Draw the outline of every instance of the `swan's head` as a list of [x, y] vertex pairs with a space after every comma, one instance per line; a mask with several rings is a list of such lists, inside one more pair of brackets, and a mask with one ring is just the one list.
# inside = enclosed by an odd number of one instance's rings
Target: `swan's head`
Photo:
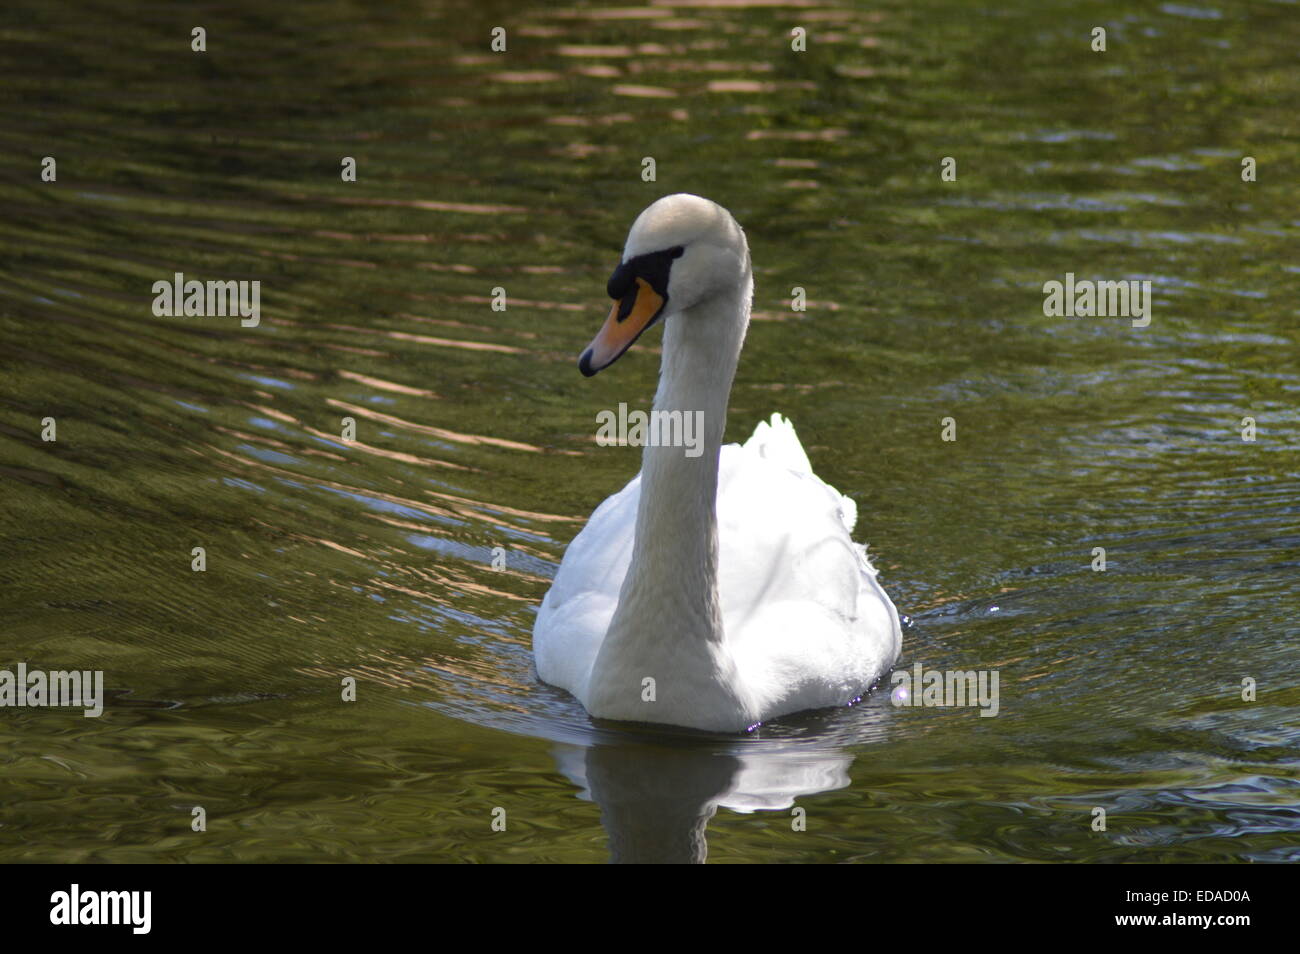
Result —
[[607, 290], [614, 303], [602, 329], [580, 356], [579, 369], [589, 377], [617, 360], [645, 330], [661, 320], [724, 294], [734, 295], [745, 286], [751, 267], [745, 234], [730, 213], [712, 201], [692, 194], [680, 193], [663, 197], [646, 208], [633, 222], [620, 263], [609, 279]]

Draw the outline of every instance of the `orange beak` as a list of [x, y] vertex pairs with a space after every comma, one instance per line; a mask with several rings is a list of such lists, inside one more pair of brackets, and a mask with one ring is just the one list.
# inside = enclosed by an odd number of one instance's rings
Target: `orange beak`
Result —
[[602, 328], [580, 357], [579, 366], [584, 376], [591, 376], [616, 361], [660, 315], [666, 299], [658, 294], [644, 278], [636, 277], [636, 287], [622, 299], [614, 303]]

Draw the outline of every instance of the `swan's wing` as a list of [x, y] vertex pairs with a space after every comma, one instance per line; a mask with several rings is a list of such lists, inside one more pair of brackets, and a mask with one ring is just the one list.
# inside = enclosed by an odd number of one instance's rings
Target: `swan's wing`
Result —
[[745, 450], [756, 454], [761, 458], [799, 474], [811, 474], [813, 469], [790, 421], [778, 413], [774, 413], [769, 421], [760, 421], [753, 434], [743, 445]]
[[[800, 475], [814, 476], [811, 464], [790, 420], [775, 412], [769, 421], [760, 421], [751, 437], [742, 445], [745, 450], [755, 454], [762, 459]], [[856, 524], [857, 510], [855, 501], [832, 490], [838, 501], [840, 515], [847, 531], [851, 532]]]
[[[721, 449], [718, 501], [719, 541], [719, 588], [727, 640], [745, 679], [767, 699], [783, 699], [782, 712], [841, 703], [877, 679], [897, 655], [901, 635], [894, 606], [877, 582], [863, 546], [854, 543], [849, 534], [856, 518], [855, 503], [816, 477], [789, 421], [775, 414], [771, 422], [762, 422], [746, 445], [728, 444]], [[605, 500], [570, 545], [534, 624], [534, 655], [541, 680], [584, 698], [591, 669], [612, 618], [630, 562], [640, 487], [639, 474], [618, 493]]]
[[609, 626], [630, 563], [641, 480], [639, 473], [620, 491], [603, 501], [567, 548], [558, 572], [538, 611], [533, 634], [535, 661], [540, 679], [583, 698], [591, 669]]
[[[630, 564], [641, 482], [639, 473], [619, 492], [604, 500], [567, 548], [558, 572], [538, 611], [533, 633], [534, 658], [539, 677], [545, 682], [565, 689], [583, 699], [593, 664], [607, 632]], [[774, 414], [770, 423], [762, 422], [745, 446], [747, 454], [778, 469], [794, 469], [811, 476], [810, 465], [790, 422]], [[740, 447], [730, 444], [721, 451], [724, 464]], [[719, 488], [719, 499], [725, 495], [725, 472]]]
[[895, 608], [877, 582], [863, 546], [854, 543], [849, 532], [857, 516], [854, 503], [814, 475], [790, 423], [776, 416], [770, 424], [760, 424], [751, 442], [723, 447], [718, 504], [720, 552], [719, 586], [728, 643], [745, 682], [762, 696], [764, 712], [785, 712], [843, 703], [877, 679], [895, 659], [902, 639]]

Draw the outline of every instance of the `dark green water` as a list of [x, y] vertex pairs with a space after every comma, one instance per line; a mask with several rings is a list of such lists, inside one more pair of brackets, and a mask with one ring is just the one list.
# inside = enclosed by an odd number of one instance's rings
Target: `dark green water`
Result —
[[[712, 861], [1300, 861], [1300, 309], [1299, 7], [1292, 3], [901, 2], [535, 7], [508, 2], [146, 5], [15, 1], [0, 14], [0, 667], [103, 669], [109, 700], [99, 720], [68, 709], [0, 709], [0, 861], [550, 860], [699, 856], [702, 832]], [[638, 470], [638, 450], [595, 446], [596, 410], [649, 403], [657, 371], [657, 331], [609, 372], [585, 381], [574, 360], [604, 317], [604, 285], [633, 217], [657, 196], [694, 191], [725, 204], [747, 229], [756, 268], [756, 314], [733, 392], [727, 439], [740, 440], [775, 409], [794, 420], [818, 474], [859, 502], [860, 528], [909, 627], [899, 667], [999, 671], [1001, 710], [894, 708], [881, 690], [853, 708], [781, 719], [742, 739], [705, 740], [592, 725], [575, 700], [536, 681], [529, 651], [533, 615], [565, 547], [592, 509]], [[1153, 321], [1044, 317], [1042, 283], [1065, 276], [1152, 281]], [[151, 284], [185, 276], [262, 282], [262, 320], [154, 317]], [[789, 29], [808, 28], [808, 52], [790, 51]], [[507, 28], [507, 53], [490, 52], [492, 27]], [[789, 310], [793, 285], [807, 288], [808, 311]], [[1095, 25], [1109, 29], [1106, 53], [1089, 49]], [[341, 157], [357, 159], [357, 182], [340, 181]], [[358, 679], [358, 701], [339, 700], [343, 677]], [[208, 831], [190, 831], [192, 807], [206, 808]], [[1241, 157], [1257, 159], [1258, 181], [1242, 182]], [[942, 157], [957, 159], [957, 181], [940, 181]], [[196, 25], [207, 28], [207, 53], [189, 49]], [[57, 181], [40, 181], [43, 156], [57, 159]], [[657, 159], [657, 182], [641, 181], [642, 157]], [[339, 439], [344, 416], [357, 421], [356, 443]], [[508, 311], [490, 309], [495, 286], [507, 289]], [[206, 548], [207, 571], [191, 571], [193, 547]]]

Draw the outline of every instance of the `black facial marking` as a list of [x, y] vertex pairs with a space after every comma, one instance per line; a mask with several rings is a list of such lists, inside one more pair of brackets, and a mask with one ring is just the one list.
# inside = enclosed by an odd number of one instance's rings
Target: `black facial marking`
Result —
[[622, 297], [620, 302], [616, 320], [622, 322], [630, 315], [635, 303], [636, 297], [635, 289]]
[[684, 253], [684, 247], [676, 246], [666, 250], [640, 255], [620, 264], [613, 272], [607, 284], [607, 292], [612, 299], [621, 300], [617, 320], [622, 321], [630, 314], [635, 300], [637, 288], [636, 279], [642, 277], [666, 303], [668, 297], [667, 288], [672, 261]]

